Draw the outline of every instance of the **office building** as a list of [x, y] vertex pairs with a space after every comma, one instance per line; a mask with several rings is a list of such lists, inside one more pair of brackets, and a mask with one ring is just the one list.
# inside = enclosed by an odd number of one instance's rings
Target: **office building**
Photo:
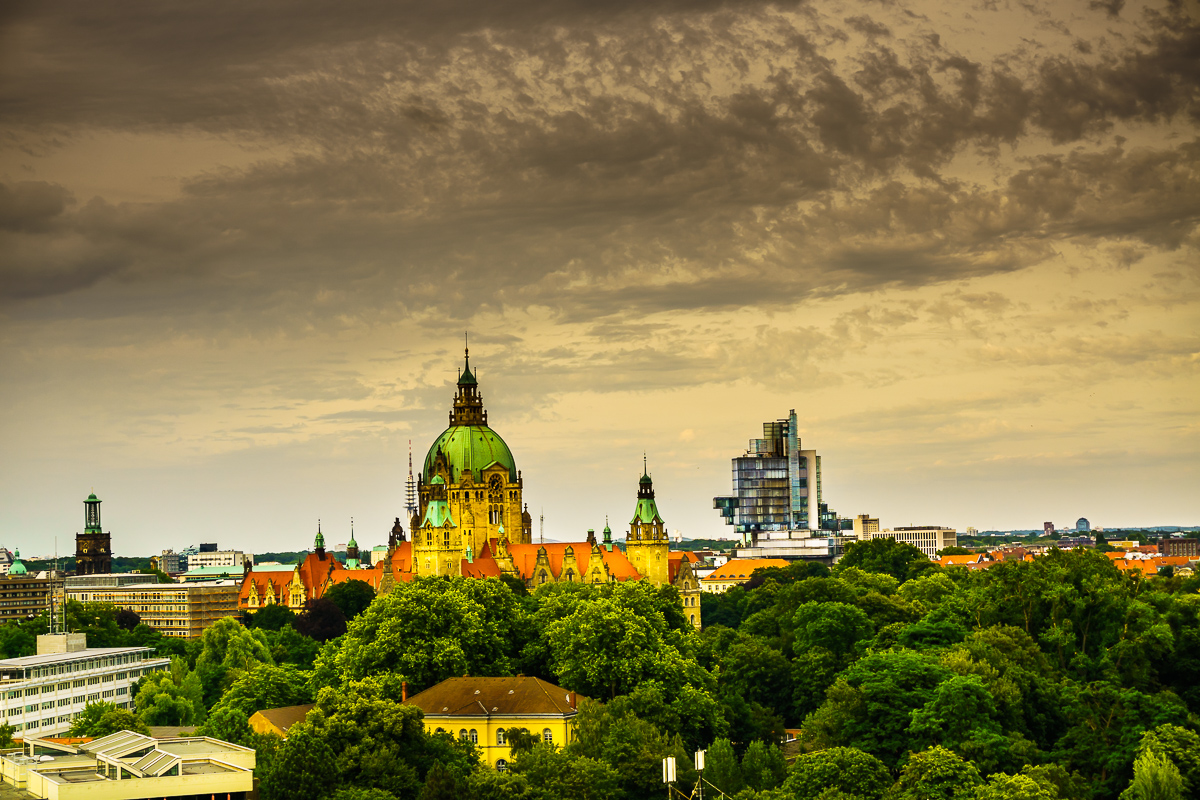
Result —
[[867, 533], [860, 535], [860, 540], [865, 540], [881, 538], [889, 538], [915, 546], [932, 560], [936, 560], [938, 551], [957, 546], [957, 534], [956, 529], [938, 526], [914, 526], [910, 527], [900, 527]]
[[743, 546], [735, 551], [738, 558], [762, 558], [769, 557], [817, 559], [830, 562], [841, 556], [853, 525], [851, 520], [839, 519], [823, 500], [821, 457], [812, 449], [804, 449], [799, 435], [796, 412], [792, 409], [786, 419], [763, 423], [763, 439], [751, 439], [746, 453], [732, 459], [733, 495], [714, 497], [714, 506], [741, 537]]
[[67, 598], [84, 602], [102, 602], [129, 609], [138, 614], [143, 623], [167, 636], [186, 638], [196, 638], [202, 635], [203, 631], [220, 619], [239, 616], [238, 599], [240, 580], [224, 580], [165, 584], [145, 582], [118, 586], [104, 585], [67, 585]]
[[111, 702], [122, 708], [132, 708], [130, 688], [144, 673], [169, 669], [170, 659], [156, 657], [149, 647], [88, 648], [83, 634], [49, 634], [37, 637], [37, 655], [0, 660], [0, 721], [13, 727], [18, 735], [57, 735], [67, 730], [75, 716], [90, 702], [102, 701]]
[[63, 584], [61, 573], [57, 577], [49, 571], [37, 574], [30, 574], [21, 560], [18, 548], [7, 575], [0, 577], [0, 624], [32, 618], [48, 611], [51, 607], [52, 597], [61, 595]]
[[1091, 532], [1091, 526], [1089, 520], [1082, 517], [1077, 520], [1075, 528], [1077, 533], [1080, 532]]
[[207, 567], [229, 567], [241, 571], [243, 567], [243, 561], [248, 560], [252, 565], [254, 556], [237, 550], [216, 550], [214, 545], [214, 550], [203, 550], [187, 557], [186, 570], [190, 571], [195, 569]]
[[822, 500], [821, 458], [813, 449], [803, 449], [796, 414], [793, 409], [786, 419], [763, 423], [763, 439], [751, 439], [746, 453], [732, 459], [733, 495], [714, 498], [714, 506], [742, 537], [744, 543], [751, 543], [759, 532], [841, 530], [850, 528], [850, 521], [841, 522]]
[[0, 546], [0, 575], [4, 575], [8, 574], [13, 564], [14, 560], [13, 554], [6, 548]]
[[1164, 556], [1173, 557], [1185, 557], [1195, 559], [1200, 557], [1200, 551], [1197, 538], [1164, 538], [1157, 541], [1157, 551]]
[[163, 572], [173, 576], [185, 571], [184, 567], [185, 559], [178, 553], [171, 549], [167, 549], [162, 551], [158, 561], [157, 568]]
[[853, 530], [855, 535], [861, 539], [864, 535], [876, 533], [880, 531], [880, 522], [878, 518], [872, 518], [866, 514], [860, 514], [855, 517], [853, 521]]

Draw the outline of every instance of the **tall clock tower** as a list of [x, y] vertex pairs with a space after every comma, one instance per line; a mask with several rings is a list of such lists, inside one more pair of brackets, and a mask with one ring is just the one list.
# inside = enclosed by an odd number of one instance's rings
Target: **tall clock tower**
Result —
[[102, 531], [100, 516], [100, 501], [93, 492], [85, 501], [85, 532], [76, 536], [76, 575], [106, 574], [111, 573], [111, 534]]

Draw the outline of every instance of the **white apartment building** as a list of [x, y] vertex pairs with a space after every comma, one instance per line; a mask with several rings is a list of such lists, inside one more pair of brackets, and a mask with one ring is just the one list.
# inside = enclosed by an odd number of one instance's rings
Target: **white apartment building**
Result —
[[240, 551], [230, 550], [228, 551], [214, 551], [200, 552], [187, 555], [187, 567], [188, 571], [203, 567], [235, 567], [240, 570], [242, 568], [244, 559], [248, 560], [253, 566], [254, 560], [253, 554], [247, 554]]
[[17, 735], [53, 736], [65, 732], [87, 703], [99, 701], [111, 702], [121, 708], [132, 708], [131, 686], [145, 673], [169, 669], [170, 659], [155, 656], [152, 648], [142, 647], [107, 648], [87, 648], [84, 634], [51, 634], [38, 636], [38, 655], [0, 660], [0, 722], [11, 725]]
[[865, 532], [858, 535], [860, 540], [888, 538], [914, 545], [932, 560], [937, 560], [937, 551], [952, 547], [957, 546], [957, 534], [956, 529], [938, 526], [914, 526], [910, 527], [900, 527], [888, 530]]

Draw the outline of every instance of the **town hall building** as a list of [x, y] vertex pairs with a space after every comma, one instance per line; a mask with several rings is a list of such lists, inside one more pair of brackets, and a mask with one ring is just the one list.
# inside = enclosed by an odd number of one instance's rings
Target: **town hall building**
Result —
[[417, 483], [418, 507], [410, 519], [411, 542], [398, 518], [391, 531], [386, 556], [369, 568], [350, 568], [358, 565], [357, 551], [346, 566], [326, 550], [319, 529], [313, 552], [291, 571], [267, 571], [247, 566], [238, 603], [248, 612], [276, 602], [298, 610], [310, 599], [321, 597], [332, 585], [347, 580], [363, 580], [378, 592], [389, 592], [396, 582], [427, 576], [499, 577], [505, 574], [522, 580], [531, 591], [544, 584], [576, 582], [593, 584], [644, 579], [656, 586], [673, 585], [679, 591], [685, 618], [698, 629], [701, 625], [700, 583], [691, 566], [698, 559], [690, 552], [670, 552], [667, 531], [656, 504], [652, 480], [644, 464], [624, 551], [616, 546], [607, 523], [600, 541], [591, 530], [584, 541], [540, 544], [532, 543], [532, 520], [523, 501], [523, 479], [508, 445], [489, 425], [476, 377], [469, 367], [469, 351], [459, 378], [447, 429], [431, 445]]

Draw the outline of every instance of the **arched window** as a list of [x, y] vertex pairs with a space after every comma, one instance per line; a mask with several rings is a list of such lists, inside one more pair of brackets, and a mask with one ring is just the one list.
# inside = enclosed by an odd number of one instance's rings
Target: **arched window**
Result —
[[443, 535], [443, 546], [448, 549], [450, 545], [450, 533], [449, 529], [445, 529]]
[[573, 582], [574, 574], [572, 570], [568, 568], [566, 573], [566, 577], [568, 582]]
[[468, 733], [466, 729], [461, 729], [459, 734], [459, 738], [464, 741], [468, 739]]
[[426, 535], [426, 545], [432, 545], [432, 530], [427, 530]]
[[547, 574], [544, 569], [539, 576], [539, 583], [542, 584], [546, 583], [547, 579]]
[[696, 615], [692, 614], [689, 619], [690, 623], [694, 625], [695, 623], [695, 616]]
[[438, 727], [435, 732], [436, 733], [440, 734], [445, 732], [444, 728]]
[[544, 742], [549, 743], [553, 743], [553, 734], [550, 728], [545, 728], [542, 733]]
[[505, 730], [502, 728], [497, 730], [496, 737], [496, 741], [497, 745], [506, 745], [506, 739]]
[[497, 762], [496, 767], [498, 771], [503, 772], [507, 771], [507, 762], [503, 759], [498, 759]]
[[471, 729], [469, 733], [469, 739], [471, 743], [476, 744], [478, 743], [478, 733], [476, 729]]

